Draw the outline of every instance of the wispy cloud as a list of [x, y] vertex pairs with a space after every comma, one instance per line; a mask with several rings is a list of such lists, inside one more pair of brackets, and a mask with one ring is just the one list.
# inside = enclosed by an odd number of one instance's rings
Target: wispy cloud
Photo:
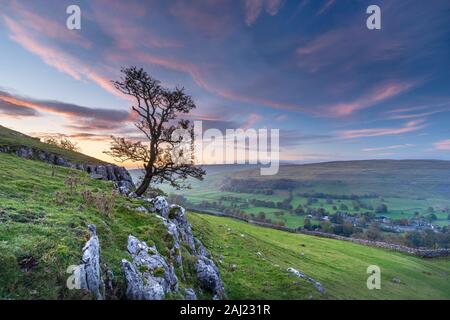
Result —
[[5, 25], [10, 33], [10, 38], [17, 43], [30, 52], [40, 57], [44, 63], [51, 66], [77, 80], [88, 79], [96, 83], [101, 87], [116, 96], [122, 97], [112, 85], [109, 79], [88, 65], [82, 62], [73, 55], [66, 52], [51, 44], [44, 40], [40, 41], [40, 37], [36, 33], [32, 33], [33, 28], [24, 25], [16, 21], [6, 15], [2, 16]]
[[332, 7], [335, 2], [335, 0], [325, 0], [324, 4], [321, 7], [317, 13], [317, 15], [321, 15], [322, 14], [326, 11]]
[[375, 152], [381, 151], [399, 149], [401, 149], [415, 147], [415, 145], [413, 144], [402, 144], [400, 145], [394, 145], [383, 147], [372, 148], [368, 148], [362, 149], [362, 151], [367, 152], [372, 152], [377, 151]]
[[406, 119], [421, 118], [439, 113], [450, 112], [450, 102], [446, 101], [445, 102], [434, 104], [433, 103], [429, 104], [408, 107], [406, 108], [398, 108], [387, 111], [386, 114], [388, 119]]
[[421, 119], [422, 120], [411, 121], [406, 123], [401, 127], [392, 127], [374, 128], [364, 129], [348, 130], [338, 131], [337, 134], [338, 137], [348, 139], [360, 138], [369, 137], [374, 137], [390, 135], [398, 135], [411, 132], [417, 131], [422, 129], [426, 127], [425, 120]]
[[393, 98], [406, 92], [416, 86], [417, 82], [411, 81], [409, 82], [391, 82], [383, 84], [376, 88], [366, 95], [357, 99], [353, 101], [341, 103], [325, 106], [327, 113], [332, 116], [347, 116], [357, 111], [371, 107], [386, 100]]

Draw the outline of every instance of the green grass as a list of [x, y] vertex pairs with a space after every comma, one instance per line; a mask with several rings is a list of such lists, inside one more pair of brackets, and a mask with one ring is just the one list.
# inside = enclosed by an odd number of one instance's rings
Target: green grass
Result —
[[37, 150], [43, 151], [57, 155], [61, 156], [68, 161], [75, 163], [90, 164], [105, 164], [105, 162], [101, 160], [91, 157], [81, 153], [67, 150], [60, 148], [59, 147], [41, 142], [37, 139], [23, 134], [19, 132], [0, 126], [0, 147], [4, 146], [8, 146], [14, 149], [24, 146], [30, 147]]
[[[194, 232], [214, 254], [216, 260], [223, 259], [218, 265], [230, 299], [305, 299], [309, 298], [318, 299], [450, 299], [450, 259], [427, 260], [399, 253], [368, 247], [347, 242], [289, 233], [267, 228], [263, 228], [228, 218], [211, 216], [195, 213], [189, 213], [189, 219], [194, 227]], [[289, 267], [293, 267], [320, 281], [326, 289], [326, 294], [321, 296], [312, 285], [291, 275], [285, 270]], [[378, 265], [381, 269], [381, 290], [368, 290], [366, 286], [367, 277], [366, 270], [369, 265]], [[398, 285], [391, 280], [398, 277], [402, 282]], [[235, 270], [230, 266], [234, 264], [237, 266]], [[262, 257], [257, 256], [257, 252], [261, 252]]]
[[[70, 290], [66, 289], [67, 267], [80, 263], [82, 248], [89, 237], [86, 224], [96, 224], [101, 246], [101, 263], [112, 269], [115, 275], [115, 284], [118, 289], [116, 296], [120, 297], [125, 286], [120, 266], [121, 259], [129, 257], [126, 248], [128, 235], [132, 234], [151, 245], [155, 244], [161, 254], [167, 255], [172, 240], [162, 222], [155, 215], [136, 212], [133, 208], [142, 204], [138, 201], [118, 196], [114, 209], [110, 217], [85, 204], [80, 194], [83, 189], [110, 194], [112, 190], [112, 183], [90, 179], [84, 172], [56, 166], [53, 177], [51, 166], [38, 161], [21, 159], [13, 155], [0, 153], [0, 299], [69, 299], [90, 298], [86, 294], [78, 290]], [[181, 287], [189, 285], [195, 288], [196, 284], [190, 254], [182, 246], [182, 253], [185, 258], [183, 268], [187, 271], [186, 282], [180, 283]], [[69, 173], [77, 175], [85, 182], [77, 187], [77, 194], [72, 195], [64, 182]], [[37, 264], [27, 272], [21, 270], [20, 263], [31, 256]], [[177, 267], [176, 272], [181, 272]]]

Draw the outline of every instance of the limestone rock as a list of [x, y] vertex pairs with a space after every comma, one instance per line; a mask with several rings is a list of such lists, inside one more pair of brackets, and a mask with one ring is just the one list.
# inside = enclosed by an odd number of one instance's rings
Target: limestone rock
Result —
[[197, 297], [195, 291], [191, 288], [189, 288], [185, 290], [185, 300], [197, 300]]
[[169, 205], [165, 197], [161, 196], [157, 196], [156, 198], [152, 199], [152, 203], [158, 214], [165, 218], [168, 218], [169, 212]]
[[90, 225], [88, 226], [91, 236], [89, 240], [88, 240], [83, 248], [82, 262], [79, 266], [80, 274], [80, 289], [86, 289], [92, 292], [96, 299], [102, 300], [104, 296], [104, 283], [101, 275], [100, 266], [100, 247], [99, 240], [96, 233], [96, 229], [95, 225]]
[[204, 256], [199, 258], [196, 267], [197, 277], [201, 286], [205, 289], [211, 292], [214, 296], [215, 300], [224, 298], [225, 296], [224, 286], [220, 277], [218, 269], [212, 260]]
[[171, 254], [175, 254], [175, 261], [181, 265], [180, 243], [187, 245], [193, 255], [197, 258], [196, 269], [197, 277], [201, 286], [212, 293], [215, 299], [221, 299], [225, 297], [225, 290], [217, 267], [214, 262], [209, 256], [207, 251], [201, 242], [193, 236], [192, 228], [186, 217], [184, 208], [177, 205], [171, 205], [170, 208], [167, 201], [162, 195], [146, 201], [152, 203], [155, 210], [162, 219], [168, 231], [172, 236], [174, 240], [174, 246], [171, 250]]
[[126, 296], [128, 299], [143, 300], [159, 300], [164, 299], [166, 293], [178, 291], [178, 280], [175, 274], [173, 266], [167, 263], [165, 259], [158, 252], [155, 246], [150, 247], [144, 242], [139, 240], [131, 234], [128, 239], [128, 251], [131, 255], [132, 263], [122, 259], [122, 266], [125, 276], [127, 285]]
[[135, 207], [135, 211], [142, 213], [148, 213], [148, 211], [144, 206], [140, 206], [136, 208]]
[[150, 281], [144, 284], [144, 281], [141, 273], [136, 269], [135, 265], [124, 259], [122, 261], [122, 269], [124, 272], [127, 285], [125, 295], [127, 299], [132, 300], [160, 300], [164, 299], [165, 295], [164, 290], [161, 285], [152, 278], [149, 279]]
[[24, 158], [31, 159], [33, 156], [33, 150], [31, 148], [27, 147], [20, 147], [16, 152], [17, 156]]
[[286, 270], [291, 273], [292, 273], [297, 276], [297, 277], [302, 278], [312, 283], [321, 294], [323, 294], [325, 293], [325, 289], [320, 282], [314, 279], [299, 271], [291, 267]]

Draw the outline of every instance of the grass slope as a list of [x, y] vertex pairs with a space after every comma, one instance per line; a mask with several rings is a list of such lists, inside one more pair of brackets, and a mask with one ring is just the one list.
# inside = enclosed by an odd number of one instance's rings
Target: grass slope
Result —
[[[87, 205], [80, 194], [84, 190], [111, 194], [112, 186], [110, 182], [92, 180], [83, 172], [57, 166], [52, 177], [52, 166], [38, 161], [22, 159], [13, 155], [0, 153], [0, 299], [68, 299], [91, 298], [84, 292], [66, 289], [67, 267], [80, 263], [82, 247], [88, 239], [87, 224], [93, 223], [97, 226], [97, 230], [100, 241], [102, 263], [113, 270], [118, 291], [108, 298], [122, 297], [124, 281], [120, 267], [121, 258], [129, 258], [126, 248], [128, 235], [132, 234], [151, 245], [155, 244], [160, 253], [167, 256], [168, 250], [172, 245], [172, 238], [160, 220], [155, 215], [136, 212], [133, 208], [143, 204], [118, 195], [111, 215], [107, 216], [99, 212], [95, 206]], [[194, 262], [185, 247], [181, 247], [186, 276], [186, 282], [180, 286], [188, 285], [196, 288]], [[77, 194], [71, 194], [68, 187], [64, 182], [70, 172], [85, 180], [78, 188]], [[180, 275], [178, 267], [175, 271]]]
[[62, 148], [41, 142], [37, 139], [7, 128], [0, 125], [0, 146], [8, 146], [14, 148], [25, 146], [57, 155], [59, 155], [63, 157], [67, 160], [74, 163], [91, 164], [104, 164], [105, 162], [78, 152], [71, 151], [62, 149]]
[[[450, 259], [426, 260], [394, 252], [359, 245], [347, 242], [289, 233], [267, 228], [263, 228], [228, 218], [218, 217], [194, 213], [190, 213], [189, 218], [196, 234], [216, 257], [221, 257], [223, 262], [218, 265], [230, 299], [252, 299], [256, 298], [273, 299], [308, 299], [311, 295], [313, 299], [450, 299]], [[381, 269], [381, 290], [368, 290], [366, 286], [367, 277], [366, 270], [369, 265], [378, 265]], [[327, 291], [322, 297], [311, 284], [297, 278], [286, 271], [287, 267], [293, 267], [321, 282]], [[392, 278], [400, 278], [401, 284], [393, 283]], [[237, 266], [233, 272], [233, 263]], [[257, 252], [263, 255], [258, 257]]]

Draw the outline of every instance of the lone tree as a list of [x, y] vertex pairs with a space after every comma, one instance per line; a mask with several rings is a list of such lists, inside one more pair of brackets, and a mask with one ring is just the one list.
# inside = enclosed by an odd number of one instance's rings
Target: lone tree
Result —
[[[205, 173], [203, 169], [194, 165], [193, 146], [193, 127], [188, 120], [183, 119], [175, 120], [181, 116], [187, 114], [196, 107], [192, 98], [184, 92], [184, 88], [176, 88], [172, 90], [162, 87], [159, 81], [153, 78], [141, 68], [131, 67], [121, 69], [122, 75], [120, 81], [113, 81], [113, 85], [123, 94], [133, 97], [134, 102], [131, 108], [136, 117], [135, 127], [143, 134], [143, 139], [138, 141], [128, 140], [122, 137], [114, 137], [109, 151], [104, 152], [121, 162], [129, 161], [143, 163], [145, 174], [136, 192], [137, 195], [143, 195], [150, 185], [166, 182], [177, 189], [191, 187], [186, 182], [187, 177], [192, 177], [202, 180]], [[176, 133], [180, 131], [187, 133], [189, 139]]]

